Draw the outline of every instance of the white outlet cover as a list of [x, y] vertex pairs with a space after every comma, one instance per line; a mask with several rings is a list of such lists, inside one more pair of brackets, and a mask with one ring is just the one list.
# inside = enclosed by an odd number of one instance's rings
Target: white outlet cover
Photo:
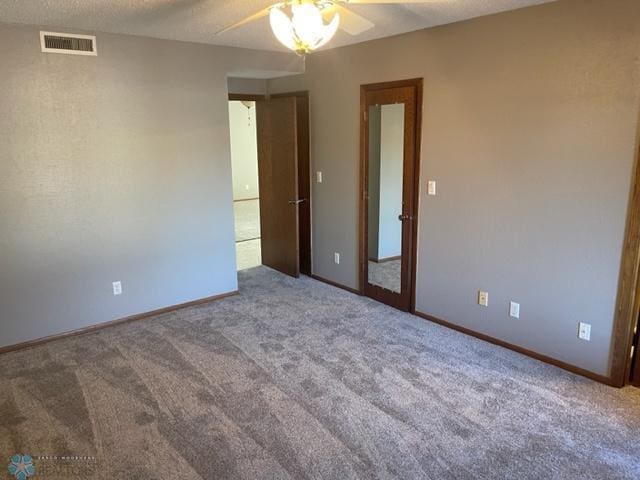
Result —
[[590, 340], [591, 325], [586, 323], [580, 322], [579, 324], [579, 328], [578, 337], [583, 340], [587, 341], [591, 341]]
[[511, 300], [510, 305], [509, 315], [514, 318], [519, 318], [520, 306], [520, 304], [512, 301]]
[[340, 264], [340, 254], [338, 253], [334, 253], [334, 261], [336, 264]]
[[428, 182], [428, 195], [435, 196], [436, 194], [436, 181], [431, 180], [429, 181]]
[[113, 285], [113, 295], [121, 295], [122, 293], [122, 285], [120, 281], [115, 281], [117, 282], [113, 282], [112, 287]]
[[317, 171], [316, 173], [316, 177], [317, 183], [322, 183], [323, 181], [323, 176], [322, 171]]
[[478, 294], [478, 304], [482, 306], [488, 306], [488, 292], [483, 291], [479, 291]]

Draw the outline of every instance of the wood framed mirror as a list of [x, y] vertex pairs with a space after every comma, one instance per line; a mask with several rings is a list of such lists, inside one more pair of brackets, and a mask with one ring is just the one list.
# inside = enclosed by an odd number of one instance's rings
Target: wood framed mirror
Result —
[[360, 288], [362, 294], [402, 310], [413, 311], [415, 302], [415, 283], [420, 141], [422, 100], [422, 78], [400, 81], [365, 85], [361, 86], [361, 112], [360, 147], [361, 153], [360, 186]]

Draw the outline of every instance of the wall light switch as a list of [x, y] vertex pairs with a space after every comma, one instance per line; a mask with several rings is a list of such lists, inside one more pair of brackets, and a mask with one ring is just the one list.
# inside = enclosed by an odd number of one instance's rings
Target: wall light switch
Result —
[[488, 292], [483, 291], [479, 291], [478, 294], [478, 304], [482, 306], [488, 306]]
[[586, 323], [580, 322], [579, 325], [579, 330], [578, 337], [583, 340], [590, 341], [590, 337], [591, 325]]
[[323, 176], [322, 171], [317, 171], [316, 173], [316, 177], [317, 183], [322, 183], [323, 181]]
[[514, 318], [519, 318], [520, 304], [512, 301], [511, 300], [510, 305], [509, 315]]
[[428, 195], [435, 196], [436, 194], [436, 181], [430, 181], [432, 180], [428, 181]]
[[340, 254], [338, 253], [334, 253], [334, 261], [336, 264], [340, 264]]
[[114, 281], [112, 285], [113, 289], [113, 294], [114, 296], [121, 295], [122, 293], [122, 285], [120, 281], [116, 281], [115, 283]]

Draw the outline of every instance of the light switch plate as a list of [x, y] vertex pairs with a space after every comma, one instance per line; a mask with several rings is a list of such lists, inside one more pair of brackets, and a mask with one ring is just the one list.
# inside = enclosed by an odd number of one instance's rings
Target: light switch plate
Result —
[[429, 182], [428, 180], [428, 195], [435, 196], [436, 194], [436, 181], [434, 181], [430, 180]]
[[322, 183], [323, 181], [323, 176], [322, 171], [317, 171], [316, 173], [316, 177], [317, 183]]
[[514, 318], [519, 318], [520, 306], [520, 304], [512, 301], [511, 300], [510, 305], [509, 315]]
[[336, 253], [338, 252], [334, 253], [334, 260], [335, 264], [340, 264], [340, 253]]
[[112, 285], [113, 289], [113, 294], [114, 296], [121, 295], [122, 293], [122, 285], [120, 281], [116, 281], [115, 283], [114, 281]]

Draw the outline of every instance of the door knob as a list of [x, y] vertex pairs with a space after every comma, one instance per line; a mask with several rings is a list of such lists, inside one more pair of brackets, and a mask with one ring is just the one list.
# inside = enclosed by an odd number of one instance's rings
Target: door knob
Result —
[[298, 205], [306, 201], [307, 200], [303, 198], [303, 199], [294, 200], [290, 200], [288, 203], [291, 205]]
[[412, 217], [409, 215], [401, 214], [398, 216], [398, 220], [401, 221], [412, 220]]

